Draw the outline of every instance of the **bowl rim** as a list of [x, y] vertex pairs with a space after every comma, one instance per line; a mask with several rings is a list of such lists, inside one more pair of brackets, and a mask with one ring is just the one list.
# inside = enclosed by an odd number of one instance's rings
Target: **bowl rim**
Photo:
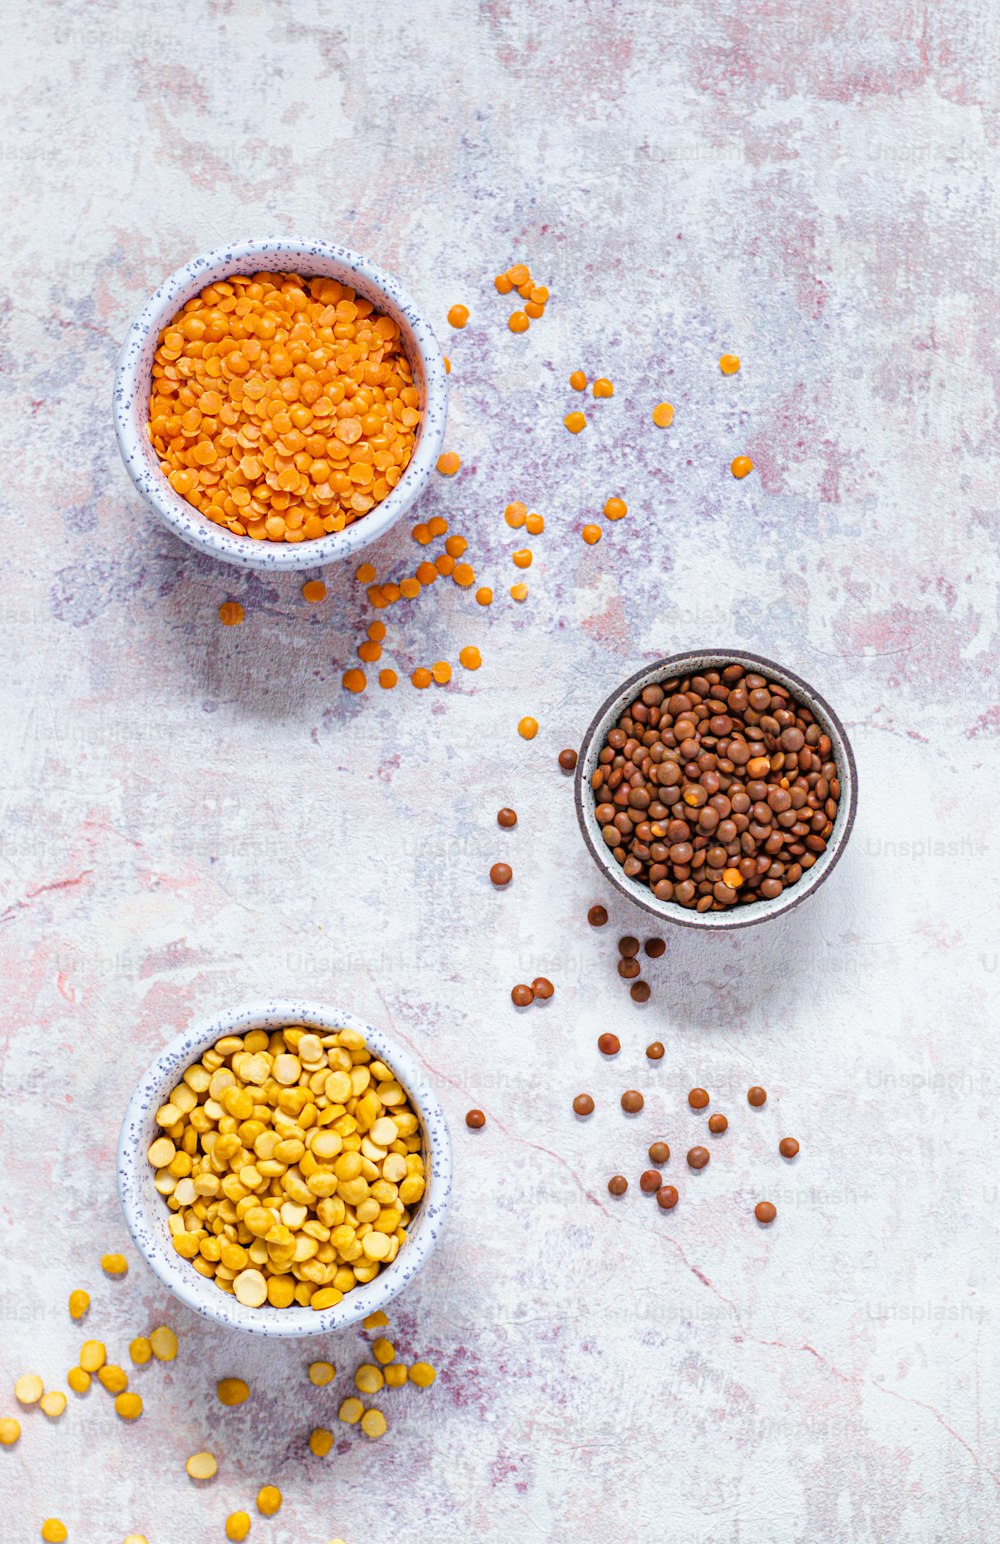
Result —
[[[451, 1199], [452, 1161], [450, 1134], [443, 1109], [412, 1055], [389, 1035], [354, 1014], [314, 1000], [269, 998], [242, 1003], [196, 1020], [157, 1054], [138, 1080], [123, 1117], [116, 1149], [119, 1196], [131, 1240], [155, 1276], [187, 1307], [222, 1326], [270, 1338], [300, 1338], [325, 1334], [350, 1326], [386, 1304], [402, 1290], [426, 1262], [437, 1243]], [[425, 1147], [427, 1186], [418, 1215], [420, 1221], [395, 1260], [370, 1282], [355, 1288], [333, 1307], [319, 1311], [304, 1307], [250, 1309], [223, 1293], [157, 1240], [141, 1179], [149, 1172], [145, 1145], [151, 1138], [153, 1116], [169, 1089], [200, 1054], [225, 1034], [280, 1027], [301, 1024], [327, 1030], [347, 1027], [364, 1035], [369, 1048], [385, 1060], [400, 1080], [420, 1118]], [[401, 1260], [406, 1270], [394, 1270]]]
[[[618, 891], [637, 906], [665, 922], [718, 934], [767, 922], [798, 907], [822, 885], [837, 864], [853, 829], [857, 809], [858, 777], [853, 748], [839, 717], [820, 692], [796, 672], [766, 657], [742, 648], [712, 648], [690, 649], [649, 662], [620, 683], [603, 701], [590, 723], [582, 740], [574, 783], [574, 800], [579, 827], [594, 861]], [[815, 705], [843, 754], [841, 805], [847, 797], [843, 823], [828, 846], [823, 865], [817, 864], [773, 902], [720, 912], [699, 913], [669, 902], [658, 902], [646, 888], [644, 895], [625, 877], [617, 863], [608, 858], [606, 845], [595, 838], [596, 820], [584, 801], [592, 792], [584, 775], [588, 754], [596, 737], [605, 735], [613, 712], [641, 681], [645, 685], [658, 678], [688, 673], [684, 667], [717, 668], [724, 662], [760, 668], [760, 673], [770, 674], [781, 683], [800, 690], [811, 711]]]
[[[163, 280], [130, 325], [119, 352], [114, 375], [112, 410], [117, 444], [131, 482], [152, 513], [180, 539], [209, 556], [241, 568], [274, 571], [302, 571], [344, 560], [377, 540], [401, 519], [428, 484], [444, 440], [449, 390], [442, 349], [427, 318], [393, 274], [346, 246], [294, 236], [253, 237], [195, 255]], [[268, 256], [289, 267], [291, 258], [320, 258], [343, 265], [377, 288], [405, 319], [410, 333], [408, 353], [416, 349], [425, 380], [426, 400], [416, 449], [397, 486], [367, 515], [344, 529], [306, 543], [272, 543], [237, 537], [210, 521], [171, 488], [157, 466], [150, 467], [148, 448], [132, 426], [132, 404], [139, 391], [148, 392], [148, 384], [140, 381], [139, 361], [148, 336], [159, 331], [181, 302], [178, 297], [198, 279], [200, 286], [239, 272], [251, 260], [266, 269]]]

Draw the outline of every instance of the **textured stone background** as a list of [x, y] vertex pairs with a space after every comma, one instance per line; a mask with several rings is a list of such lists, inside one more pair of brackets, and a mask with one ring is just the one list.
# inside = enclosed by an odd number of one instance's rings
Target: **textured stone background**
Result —
[[[2, 1405], [28, 1366], [62, 1387], [81, 1335], [64, 1312], [70, 1286], [92, 1286], [89, 1326], [124, 1359], [128, 1337], [167, 1318], [182, 1336], [178, 1362], [137, 1375], [147, 1414], [125, 1429], [97, 1389], [53, 1427], [29, 1413], [18, 1448], [0, 1453], [4, 1544], [36, 1539], [44, 1515], [64, 1517], [74, 1544], [114, 1544], [133, 1528], [157, 1544], [202, 1544], [267, 1480], [283, 1486], [285, 1509], [251, 1536], [275, 1544], [447, 1544], [468, 1539], [655, 1544], [994, 1540], [998, 1502], [996, 923], [997, 666], [995, 8], [690, 0], [362, 7], [244, 2], [168, 8], [44, 1], [4, 11], [2, 175], [7, 196], [0, 338], [3, 704]], [[425, 502], [463, 531], [499, 602], [486, 614], [452, 585], [391, 614], [387, 660], [403, 672], [478, 642], [485, 665], [445, 690], [344, 695], [338, 682], [371, 613], [348, 572], [329, 571], [326, 603], [306, 608], [295, 576], [262, 582], [198, 558], [155, 525], [122, 472], [109, 423], [111, 369], [128, 323], [160, 278], [198, 251], [268, 231], [339, 239], [397, 271], [441, 328], [454, 363], [450, 439], [465, 467]], [[449, 1237], [393, 1320], [400, 1351], [438, 1363], [438, 1385], [385, 1398], [392, 1431], [377, 1448], [348, 1431], [325, 1463], [302, 1455], [309, 1426], [331, 1420], [335, 1400], [305, 1384], [303, 1364], [324, 1348], [348, 1375], [362, 1350], [353, 1332], [309, 1348], [246, 1346], [177, 1309], [137, 1259], [125, 1284], [100, 1280], [98, 1254], [127, 1244], [113, 1184], [116, 1126], [138, 1072], [194, 1014], [286, 987], [344, 1004], [397, 1033], [425, 1062], [455, 1123], [458, 1194]], [[578, 739], [605, 691], [644, 660], [681, 647], [730, 642], [779, 658], [814, 682], [845, 718], [860, 762], [861, 804], [852, 846], [831, 883], [784, 922], [710, 941], [673, 929], [645, 1011], [615, 975], [615, 937], [643, 923], [617, 903], [603, 935], [583, 921], [603, 887], [577, 835], [555, 752]], [[732, 1127], [669, 1218], [636, 1191], [612, 1204], [604, 1185], [616, 1168], [636, 1177], [653, 1136], [684, 1150], [703, 1126], [682, 1101], [692, 1082], [707, 1085]], [[510, 336], [491, 275], [519, 258], [552, 288], [548, 315], [525, 339]], [[515, 608], [503, 505], [516, 496], [546, 514], [526, 605]], [[577, 440], [561, 427], [575, 366], [617, 383]], [[577, 532], [612, 491], [626, 495], [631, 514], [591, 550]], [[509, 986], [542, 970], [558, 985], [548, 1007], [516, 1015]], [[220, 1454], [220, 1477], [199, 1494], [182, 1461], [203, 1444]], [[212, 1393], [221, 1373], [250, 1377], [254, 1402], [226, 1413]], [[404, 527], [380, 544], [382, 570], [401, 575], [416, 552]], [[629, 1084], [646, 1089], [647, 1115], [628, 1124], [615, 1101]], [[619, 1065], [599, 1065], [593, 1041], [607, 1027], [623, 1037]], [[246, 625], [224, 632], [215, 609], [228, 596], [247, 605]], [[581, 1087], [602, 1106], [585, 1127], [567, 1114]], [[663, 397], [677, 406], [673, 429], [654, 431], [648, 410]], [[485, 871], [510, 856], [516, 882], [495, 895]], [[781, 1208], [769, 1233], [748, 1216], [762, 1194]], [[522, 815], [515, 834], [498, 833], [493, 813], [509, 801]], [[747, 1110], [744, 1089], [759, 1079], [772, 1095], [764, 1112]], [[461, 336], [443, 324], [456, 299], [473, 310]], [[804, 1144], [794, 1168], [774, 1152], [786, 1131]], [[726, 466], [746, 450], [757, 471], [736, 484]], [[669, 1053], [651, 1072], [641, 1048], [658, 1035]], [[490, 1123], [472, 1138], [461, 1117], [476, 1102]], [[531, 746], [513, 732], [529, 710], [542, 726]], [[745, 362], [729, 382], [716, 367], [725, 349]]]

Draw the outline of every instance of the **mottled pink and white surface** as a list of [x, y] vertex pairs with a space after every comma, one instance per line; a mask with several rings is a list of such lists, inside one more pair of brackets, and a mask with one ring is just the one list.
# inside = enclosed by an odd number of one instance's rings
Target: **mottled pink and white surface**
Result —
[[[468, 1539], [648, 1544], [992, 1541], [1000, 1496], [995, 1056], [997, 672], [996, 16], [983, 6], [739, 4], [739, 0], [357, 7], [239, 2], [178, 9], [47, 2], [4, 16], [5, 253], [0, 341], [3, 677], [2, 1414], [24, 1369], [62, 1387], [82, 1335], [64, 1310], [71, 1286], [94, 1292], [87, 1328], [124, 1360], [129, 1337], [167, 1319], [182, 1339], [177, 1363], [137, 1372], [147, 1413], [126, 1429], [99, 1388], [51, 1425], [35, 1411], [0, 1465], [4, 1544], [36, 1539], [43, 1516], [62, 1516], [74, 1544], [210, 1542], [264, 1481], [282, 1486], [285, 1508], [250, 1537], [273, 1544], [447, 1544]], [[268, 231], [341, 240], [395, 271], [440, 325], [455, 300], [471, 306], [470, 327], [444, 341], [454, 363], [450, 441], [465, 465], [425, 503], [464, 532], [499, 602], [486, 613], [452, 585], [390, 615], [386, 660], [402, 672], [478, 643], [485, 664], [443, 690], [346, 696], [338, 683], [371, 613], [348, 571], [330, 571], [325, 604], [307, 608], [294, 575], [265, 581], [219, 568], [172, 541], [138, 502], [118, 461], [108, 410], [112, 365], [129, 320], [160, 279], [197, 251]], [[113, 1184], [116, 1126], [139, 1070], [192, 1017], [238, 999], [284, 992], [341, 1000], [408, 1043], [436, 1082], [456, 1129], [458, 1194], [448, 1239], [392, 1320], [399, 1352], [440, 1366], [436, 1388], [386, 1394], [390, 1433], [377, 1446], [337, 1425], [330, 1393], [308, 1386], [300, 1347], [248, 1345], [177, 1309], [137, 1260], [124, 1284], [100, 1278], [98, 1254], [127, 1245]], [[786, 920], [730, 938], [672, 933], [642, 1011], [616, 976], [614, 938], [644, 924], [601, 891], [555, 762], [617, 679], [659, 653], [728, 641], [781, 659], [828, 695], [853, 734], [862, 791], [854, 841], [832, 881]], [[519, 258], [552, 288], [549, 313], [524, 339], [510, 336], [491, 274]], [[682, 1204], [668, 1217], [636, 1190], [612, 1203], [604, 1184], [616, 1169], [636, 1180], [649, 1139], [667, 1138]], [[546, 514], [526, 605], [514, 607], [504, 503], [516, 496]], [[732, 1121], [699, 1177], [677, 1160], [704, 1127], [682, 1098], [697, 1081]], [[616, 381], [579, 439], [562, 429], [574, 367]], [[577, 531], [613, 491], [631, 510], [592, 550]], [[517, 1016], [508, 988], [540, 972], [557, 983], [550, 1005]], [[248, 1377], [253, 1402], [225, 1412], [213, 1395], [221, 1374]], [[314, 1348], [350, 1376], [362, 1344], [351, 1332]], [[193, 1486], [183, 1460], [206, 1445], [221, 1459], [216, 1482]], [[404, 529], [382, 542], [382, 567], [400, 573], [415, 551]], [[323, 1462], [303, 1450], [312, 1425], [336, 1427], [337, 1451]], [[644, 1117], [626, 1122], [616, 1098], [630, 1084], [647, 1093]], [[623, 1038], [618, 1064], [599, 1064], [594, 1041], [607, 1028]], [[583, 1088], [599, 1100], [592, 1122], [574, 1125], [568, 1103]], [[221, 630], [216, 606], [240, 598], [247, 624]], [[663, 398], [677, 407], [672, 430], [654, 431], [648, 413]], [[486, 870], [503, 856], [515, 883], [494, 894]], [[780, 1208], [770, 1232], [749, 1217], [762, 1195]], [[596, 898], [613, 910], [604, 934], [583, 920]], [[794, 1168], [774, 1151], [786, 1132], [803, 1142]], [[757, 469], [739, 484], [726, 468], [743, 451]], [[513, 731], [525, 711], [542, 725], [531, 745]], [[771, 1099], [751, 1113], [744, 1089], [759, 1080]], [[473, 1103], [489, 1114], [482, 1134], [461, 1125]], [[513, 834], [494, 824], [504, 802], [521, 813]], [[716, 360], [731, 349], [744, 370], [725, 381]], [[641, 1052], [656, 1037], [668, 1050], [655, 1070]]]

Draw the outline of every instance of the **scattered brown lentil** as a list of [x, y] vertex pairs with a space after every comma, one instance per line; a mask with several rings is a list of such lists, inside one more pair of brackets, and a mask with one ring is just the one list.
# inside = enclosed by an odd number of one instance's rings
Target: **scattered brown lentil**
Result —
[[700, 1110], [706, 1107], [710, 1101], [710, 1097], [707, 1091], [700, 1087], [695, 1087], [690, 1090], [688, 1096], [688, 1103], [692, 1109]]
[[618, 1175], [614, 1175], [608, 1182], [608, 1190], [611, 1195], [619, 1197], [625, 1194], [628, 1188], [628, 1181], [624, 1176]]
[[669, 1160], [670, 1154], [670, 1149], [668, 1144], [663, 1141], [656, 1141], [648, 1148], [648, 1155], [652, 1163], [658, 1167], [662, 1167]]
[[521, 983], [514, 986], [511, 992], [511, 998], [515, 1006], [523, 1008], [531, 1004], [534, 1000], [534, 994], [531, 988], [527, 984]]
[[581, 1093], [576, 1096], [573, 1101], [573, 1110], [578, 1116], [585, 1117], [592, 1114], [595, 1107], [595, 1103], [591, 1095], [585, 1093]]
[[661, 1060], [665, 1054], [665, 1047], [661, 1042], [655, 1041], [647, 1046], [645, 1053], [648, 1059], [655, 1061]]
[[610, 1056], [617, 1055], [620, 1051], [621, 1047], [619, 1038], [612, 1033], [606, 1032], [599, 1036], [597, 1043], [599, 1051], [606, 1056]]
[[728, 1129], [728, 1120], [726, 1116], [720, 1113], [715, 1113], [709, 1117], [708, 1124], [709, 1131], [714, 1134], [722, 1134]]
[[553, 996], [555, 989], [551, 981], [541, 976], [534, 979], [530, 985], [536, 999], [543, 1000], [547, 1000]]
[[573, 771], [576, 768], [578, 760], [578, 754], [575, 749], [567, 748], [558, 753], [558, 764], [563, 771], [568, 773]]
[[638, 955], [640, 944], [638, 939], [630, 935], [626, 935], [619, 939], [618, 944], [619, 954], [624, 958], [632, 958]]
[[608, 913], [605, 907], [599, 903], [591, 906], [588, 911], [587, 916], [588, 923], [593, 927], [601, 927], [607, 924], [608, 918]]
[[497, 822], [501, 827], [506, 829], [513, 828], [517, 823], [517, 816], [515, 811], [509, 807], [503, 807], [498, 811], [497, 818]]
[[794, 1158], [798, 1153], [800, 1149], [800, 1144], [796, 1139], [788, 1137], [783, 1139], [779, 1142], [779, 1151], [781, 1155], [787, 1159]]
[[630, 995], [633, 1001], [640, 1003], [644, 1003], [650, 1000], [651, 994], [651, 989], [648, 983], [642, 980], [636, 980], [630, 988]]
[[709, 1150], [702, 1146], [694, 1146], [687, 1152], [687, 1163], [692, 1169], [699, 1170], [703, 1168], [709, 1163], [711, 1156]]
[[483, 1128], [486, 1123], [486, 1118], [484, 1113], [480, 1110], [475, 1108], [469, 1110], [466, 1115], [465, 1120], [466, 1124], [469, 1129], [476, 1130]]
[[759, 1107], [765, 1104], [767, 1097], [766, 1090], [762, 1087], [758, 1085], [754, 1085], [748, 1090], [747, 1097], [748, 1103], [754, 1107]]
[[661, 1209], [669, 1210], [675, 1208], [679, 1199], [677, 1190], [672, 1185], [665, 1185], [660, 1188], [656, 1194], [657, 1203]]
[[641, 965], [637, 959], [630, 957], [624, 957], [619, 960], [617, 969], [620, 976], [624, 979], [634, 979], [639, 976], [641, 969]]
[[626, 1090], [621, 1097], [621, 1107], [626, 1114], [638, 1114], [644, 1106], [644, 1097], [638, 1090]]
[[777, 1214], [777, 1210], [773, 1203], [766, 1201], [761, 1201], [755, 1207], [755, 1217], [761, 1224], [768, 1225], [773, 1222]]
[[665, 953], [666, 947], [665, 941], [659, 937], [651, 937], [645, 941], [644, 948], [646, 955], [651, 958], [659, 958]]
[[489, 872], [490, 881], [497, 887], [503, 887], [509, 884], [512, 878], [512, 869], [507, 863], [498, 862], [493, 864]]

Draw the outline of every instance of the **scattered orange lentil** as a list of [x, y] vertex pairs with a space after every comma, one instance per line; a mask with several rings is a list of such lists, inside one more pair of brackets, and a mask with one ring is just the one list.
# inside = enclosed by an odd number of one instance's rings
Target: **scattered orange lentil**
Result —
[[189, 300], [160, 334], [151, 372], [148, 433], [162, 471], [173, 489], [208, 520], [243, 538], [293, 543], [321, 538], [363, 517], [394, 489], [409, 464], [421, 418], [419, 396], [397, 324], [351, 288], [330, 277], [260, 272], [214, 281]]
[[612, 496], [606, 502], [604, 509], [605, 517], [610, 521], [616, 521], [622, 519], [627, 513], [628, 506], [619, 496]]
[[456, 329], [461, 329], [465, 327], [469, 318], [469, 311], [467, 307], [461, 304], [455, 304], [449, 310], [447, 314], [447, 319], [450, 325]]
[[416, 568], [416, 577], [422, 586], [428, 586], [434, 583], [438, 576], [438, 572], [434, 564], [428, 561], [424, 561]]
[[470, 564], [466, 563], [458, 563], [455, 568], [453, 575], [454, 582], [462, 587], [469, 587], [475, 582], [475, 575], [474, 570]]
[[480, 652], [478, 648], [472, 645], [461, 648], [459, 655], [459, 660], [462, 666], [468, 670], [476, 670], [480, 668], [482, 662]]
[[390, 668], [385, 668], [380, 671], [379, 676], [379, 683], [382, 688], [390, 689], [396, 686], [398, 679], [397, 673]]
[[435, 566], [441, 576], [452, 576], [456, 563], [456, 559], [446, 552], [439, 555], [435, 560]]
[[732, 375], [738, 372], [740, 368], [740, 360], [738, 356], [731, 354], [724, 354], [719, 361], [720, 369], [724, 375]]
[[746, 456], [739, 456], [732, 461], [730, 470], [735, 478], [740, 479], [744, 478], [752, 471], [753, 465], [752, 460]]
[[442, 355], [446, 374], [451, 374], [451, 361], [447, 355]]
[[344, 688], [354, 693], [363, 692], [367, 684], [367, 678], [362, 670], [354, 668], [346, 671], [342, 678], [342, 684]]
[[315, 603], [322, 601], [326, 596], [327, 588], [323, 580], [310, 580], [303, 584], [302, 591], [303, 598], [308, 602]]
[[475, 598], [477, 603], [481, 606], [488, 606], [492, 603], [493, 597], [493, 592], [491, 588], [484, 586], [477, 590]]
[[431, 668], [431, 673], [434, 680], [437, 684], [446, 684], [452, 679], [452, 667], [447, 661], [437, 661]]
[[525, 315], [532, 320], [538, 320], [544, 313], [544, 306], [531, 300], [527, 300], [524, 309]]
[[544, 529], [544, 518], [538, 513], [532, 512], [527, 515], [525, 523], [526, 529], [529, 534], [536, 535], [541, 533]]
[[533, 559], [533, 555], [530, 549], [519, 549], [512, 554], [512, 560], [515, 565], [521, 569], [525, 569], [531, 566]]
[[432, 534], [428, 525], [423, 523], [419, 523], [412, 528], [411, 533], [412, 538], [421, 545], [428, 545], [432, 539]]
[[582, 537], [585, 543], [592, 545], [600, 541], [602, 537], [602, 530], [597, 524], [591, 523], [583, 525], [582, 532]]
[[369, 587], [366, 593], [370, 604], [377, 609], [384, 609], [388, 605], [388, 601], [381, 587], [374, 585]]
[[518, 602], [522, 602], [527, 598], [528, 592], [528, 585], [523, 582], [519, 582], [510, 587], [510, 594], [513, 599]]
[[576, 434], [582, 431], [585, 426], [587, 421], [585, 415], [579, 411], [575, 411], [568, 414], [564, 419], [564, 423], [566, 427], [571, 433]]
[[386, 582], [382, 587], [382, 594], [385, 601], [389, 604], [394, 604], [400, 597], [400, 589], [398, 585], [391, 582]]
[[584, 371], [580, 370], [573, 371], [569, 378], [569, 383], [572, 389], [579, 392], [585, 391], [587, 384], [587, 377]]
[[455, 475], [461, 466], [460, 457], [454, 452], [445, 452], [440, 455], [436, 464], [438, 472], [446, 476]]
[[510, 293], [514, 286], [506, 273], [495, 276], [494, 284], [498, 293], [502, 295], [506, 295]]
[[593, 382], [592, 393], [595, 398], [611, 398], [614, 394], [614, 389], [613, 384], [608, 378], [599, 378]]
[[448, 522], [443, 516], [433, 516], [428, 523], [428, 529], [432, 537], [438, 537], [446, 534], [448, 530]]
[[514, 286], [519, 286], [523, 285], [529, 281], [531, 276], [528, 267], [521, 262], [510, 267], [506, 272], [506, 276]]
[[358, 647], [357, 651], [361, 660], [366, 663], [372, 663], [376, 662], [380, 659], [382, 652], [381, 645], [376, 641], [369, 640], [361, 643]]
[[654, 407], [652, 414], [654, 424], [658, 427], [664, 428], [668, 427], [672, 424], [674, 417], [674, 409], [669, 403], [663, 402]]
[[355, 578], [359, 583], [370, 584], [376, 579], [377, 575], [376, 571], [373, 565], [367, 562], [363, 562], [355, 572]]
[[509, 329], [515, 333], [522, 333], [527, 331], [530, 325], [529, 319], [525, 312], [519, 310], [512, 313], [509, 319], [508, 324]]
[[530, 716], [526, 716], [521, 719], [518, 724], [518, 734], [523, 738], [527, 740], [531, 740], [537, 735], [538, 729], [538, 724], [536, 720]]
[[465, 538], [459, 535], [453, 535], [448, 537], [445, 544], [445, 549], [447, 554], [456, 559], [462, 556], [467, 549], [468, 544]]
[[409, 577], [401, 581], [400, 586], [400, 591], [403, 598], [408, 599], [412, 599], [419, 595], [421, 591], [420, 581], [413, 577]]
[[380, 621], [375, 621], [369, 624], [367, 631], [368, 638], [373, 641], [381, 643], [385, 639], [387, 630], [386, 624]]
[[549, 298], [549, 291], [546, 286], [533, 285], [530, 290], [530, 299], [535, 303], [544, 307]]
[[518, 293], [522, 298], [526, 300], [530, 298], [533, 286], [529, 276], [529, 279], [517, 286]]
[[514, 529], [519, 528], [525, 524], [527, 513], [526, 506], [519, 502], [514, 502], [506, 506], [504, 518], [508, 526]]
[[245, 613], [243, 606], [238, 602], [223, 602], [218, 609], [219, 617], [224, 626], [230, 627], [239, 625], [244, 621]]
[[432, 679], [432, 675], [430, 671], [423, 667], [418, 667], [413, 672], [411, 676], [411, 681], [414, 686], [419, 689], [424, 689], [430, 686]]

